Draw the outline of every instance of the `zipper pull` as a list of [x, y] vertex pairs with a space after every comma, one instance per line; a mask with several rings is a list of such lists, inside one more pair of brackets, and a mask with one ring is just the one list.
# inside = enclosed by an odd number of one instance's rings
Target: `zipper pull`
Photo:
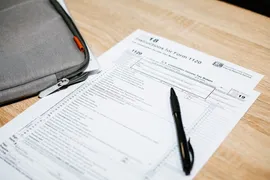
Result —
[[51, 94], [60, 89], [60, 88], [69, 84], [69, 79], [65, 78], [62, 79], [56, 84], [40, 92], [38, 97], [41, 98], [43, 98], [49, 95], [50, 94]]
[[63, 87], [67, 87], [71, 85], [72, 85], [85, 81], [91, 73], [88, 71], [86, 72], [84, 72], [77, 75], [68, 79], [66, 78], [61, 79], [58, 83], [40, 92], [38, 97], [41, 98], [43, 98], [55, 92], [60, 89], [63, 89]]

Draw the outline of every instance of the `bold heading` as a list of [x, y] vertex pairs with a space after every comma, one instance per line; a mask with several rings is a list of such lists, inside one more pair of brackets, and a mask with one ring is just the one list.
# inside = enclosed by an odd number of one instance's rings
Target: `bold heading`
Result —
[[[157, 44], [159, 40], [160, 39], [150, 38], [149, 40], [139, 39], [141, 38], [136, 38], [137, 41], [141, 42], [150, 46], [154, 48], [151, 50], [155, 50], [154, 51], [170, 57], [174, 59], [178, 59], [179, 58], [187, 60], [192, 62], [196, 64], [202, 64], [202, 61], [199, 60], [192, 57], [188, 56], [176, 51], [174, 51], [168, 48], [163, 47]], [[146, 48], [148, 48], [147, 46]]]

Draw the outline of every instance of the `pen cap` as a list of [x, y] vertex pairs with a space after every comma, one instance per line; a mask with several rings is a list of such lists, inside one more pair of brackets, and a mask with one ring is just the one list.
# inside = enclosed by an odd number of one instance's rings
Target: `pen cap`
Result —
[[170, 99], [172, 111], [174, 113], [179, 112], [180, 114], [180, 108], [177, 96], [173, 88], [171, 88]]

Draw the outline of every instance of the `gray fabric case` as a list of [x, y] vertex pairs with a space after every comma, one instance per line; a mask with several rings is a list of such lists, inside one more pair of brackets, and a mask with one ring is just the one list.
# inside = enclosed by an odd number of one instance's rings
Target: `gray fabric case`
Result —
[[57, 83], [58, 80], [76, 71], [81, 68], [85, 61], [83, 53], [80, 52], [73, 40], [73, 36], [69, 29], [61, 17], [53, 7], [48, 0], [1, 0], [0, 5], [0, 106], [35, 95], [39, 92]]

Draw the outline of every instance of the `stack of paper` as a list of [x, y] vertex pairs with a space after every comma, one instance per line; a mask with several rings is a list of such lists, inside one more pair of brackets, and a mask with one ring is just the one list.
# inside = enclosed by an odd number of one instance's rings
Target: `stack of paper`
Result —
[[[93, 76], [83, 83], [41, 100], [2, 128], [0, 132], [0, 176], [6, 179], [44, 179], [49, 180], [72, 179], [111, 180], [132, 179], [141, 180], [192, 179], [199, 171], [259, 95], [260, 94], [253, 89], [263, 76], [231, 63], [205, 54], [152, 34], [138, 30], [99, 57], [103, 71]], [[169, 99], [170, 87], [175, 88], [180, 103], [185, 129], [195, 151], [195, 162], [190, 176], [185, 176], [182, 169], [176, 136], [174, 121], [171, 112]]]

